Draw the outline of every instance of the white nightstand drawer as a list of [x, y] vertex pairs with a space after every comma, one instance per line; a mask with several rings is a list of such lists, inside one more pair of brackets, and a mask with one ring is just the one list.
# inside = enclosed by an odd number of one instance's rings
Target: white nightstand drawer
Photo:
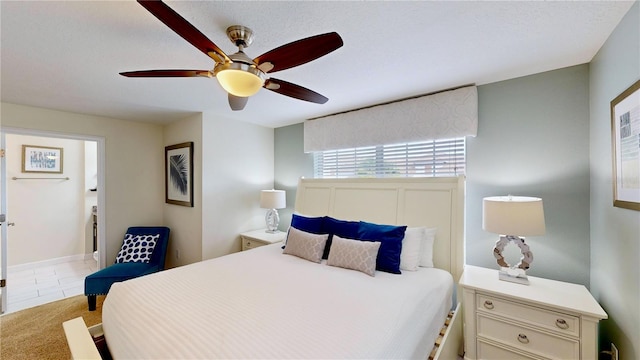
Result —
[[262, 246], [267, 244], [263, 243], [253, 240], [249, 239], [243, 239], [242, 248], [242, 250], [247, 250]]
[[278, 231], [274, 233], [266, 232], [265, 229], [260, 229], [246, 232], [240, 234], [241, 242], [241, 247], [243, 251], [252, 249], [257, 247], [283, 242], [286, 238], [287, 233]]
[[478, 313], [477, 322], [477, 330], [478, 336], [493, 340], [531, 353], [550, 358], [569, 360], [570, 359], [579, 359], [580, 355], [580, 345], [578, 341], [560, 337], [525, 327], [501, 321]]
[[539, 326], [562, 335], [578, 337], [580, 336], [579, 318], [575, 316], [565, 314], [558, 312], [546, 310], [517, 303], [511, 301], [482, 294], [477, 294], [477, 302], [478, 312], [484, 312], [507, 317], [515, 320], [532, 324], [532, 325]]
[[480, 340], [479, 339], [477, 352], [479, 360], [537, 360], [542, 358], [532, 357], [511, 351]]

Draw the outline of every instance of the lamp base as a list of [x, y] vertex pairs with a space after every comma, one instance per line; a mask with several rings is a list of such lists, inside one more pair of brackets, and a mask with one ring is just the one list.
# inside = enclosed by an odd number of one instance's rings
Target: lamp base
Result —
[[265, 216], [265, 220], [267, 228], [267, 233], [274, 233], [278, 231], [279, 219], [279, 215], [276, 209], [269, 209], [266, 214]]
[[524, 270], [516, 268], [508, 268], [502, 267], [499, 271], [499, 280], [505, 281], [512, 282], [525, 285], [529, 285], [529, 281], [527, 276]]

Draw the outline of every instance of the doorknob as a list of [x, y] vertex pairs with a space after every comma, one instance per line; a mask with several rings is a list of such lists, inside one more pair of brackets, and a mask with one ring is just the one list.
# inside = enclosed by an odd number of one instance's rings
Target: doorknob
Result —
[[7, 223], [7, 226], [15, 226], [15, 223], [11, 222]]

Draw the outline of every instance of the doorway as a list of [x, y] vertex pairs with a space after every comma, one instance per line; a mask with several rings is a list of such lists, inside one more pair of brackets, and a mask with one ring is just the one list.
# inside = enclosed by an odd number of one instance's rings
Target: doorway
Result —
[[[3, 229], [2, 266], [6, 287], [2, 289], [3, 312], [11, 312], [50, 301], [83, 293], [83, 279], [87, 274], [103, 267], [104, 261], [103, 226], [94, 227], [94, 223], [104, 224], [104, 191], [97, 191], [104, 188], [104, 139], [92, 137], [3, 128], [2, 133], [4, 150], [2, 181], [6, 191], [2, 199], [7, 221]], [[46, 157], [53, 155], [51, 159], [30, 158], [34, 154]], [[54, 158], [57, 154], [61, 155], [59, 164]], [[53, 169], [46, 169], [51, 164]]]

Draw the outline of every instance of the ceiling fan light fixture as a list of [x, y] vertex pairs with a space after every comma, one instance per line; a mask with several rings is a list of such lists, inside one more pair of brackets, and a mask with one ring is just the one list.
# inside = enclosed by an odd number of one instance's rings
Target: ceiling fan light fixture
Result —
[[247, 64], [239, 63], [226, 63], [219, 65], [214, 69], [215, 75], [223, 89], [234, 96], [243, 97], [248, 97], [257, 93], [263, 85], [265, 80], [265, 76], [263, 72], [255, 67]]

